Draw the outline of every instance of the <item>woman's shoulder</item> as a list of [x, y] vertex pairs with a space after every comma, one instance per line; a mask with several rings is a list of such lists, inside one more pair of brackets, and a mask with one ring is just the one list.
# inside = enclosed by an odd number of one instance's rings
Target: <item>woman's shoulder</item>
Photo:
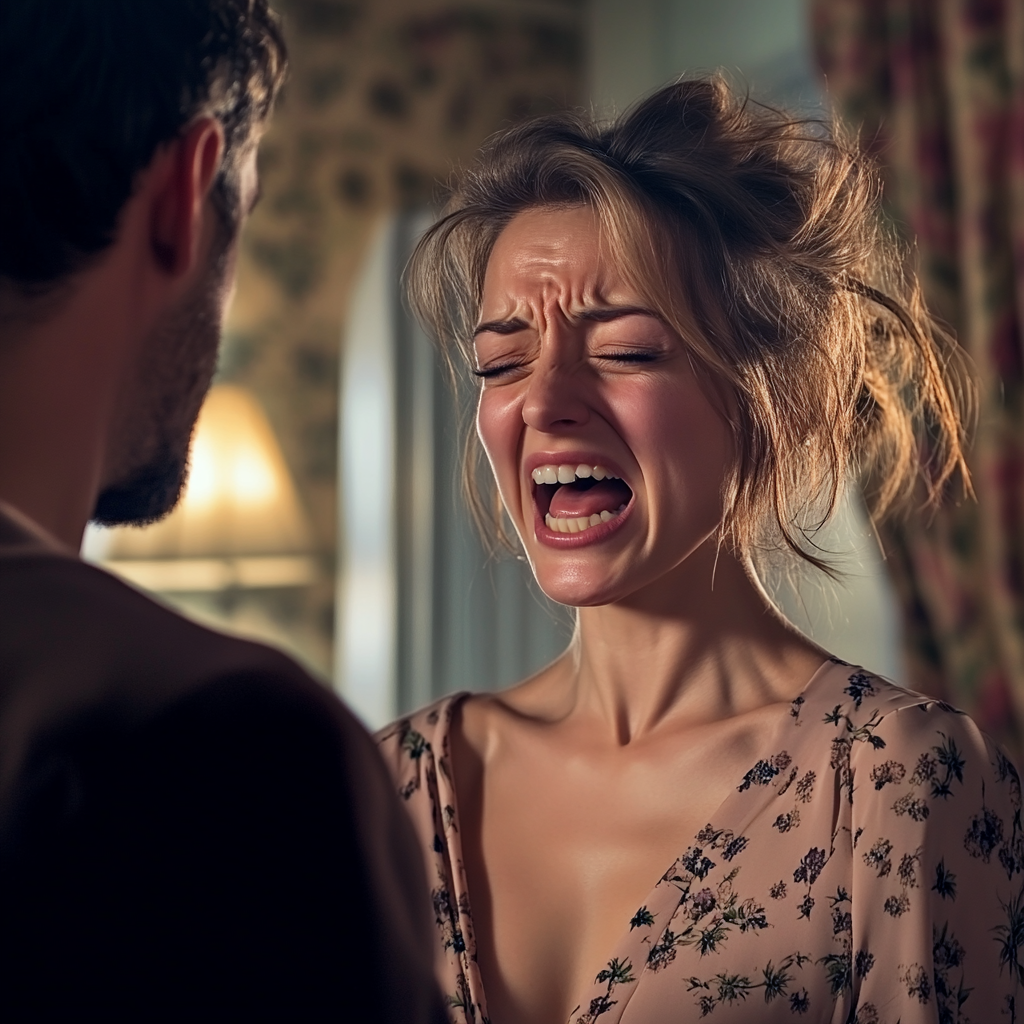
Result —
[[830, 758], [853, 799], [853, 789], [885, 798], [898, 792], [905, 798], [894, 806], [900, 816], [916, 810], [921, 816], [933, 803], [971, 805], [1003, 801], [1016, 813], [1021, 807], [1021, 791], [1018, 771], [1009, 756], [981, 730], [969, 715], [941, 699], [912, 691], [856, 666], [835, 661], [817, 687], [809, 688], [799, 712], [824, 730], [821, 737], [830, 741]]
[[374, 739], [387, 766], [403, 795], [407, 790], [411, 793], [421, 790], [425, 772], [428, 778], [435, 776], [438, 763], [448, 759], [449, 740], [452, 718], [460, 704], [470, 695], [466, 692], [460, 691], [445, 696], [406, 716], [401, 717], [374, 734]]
[[913, 707], [933, 705], [942, 713], [958, 715], [957, 709], [939, 699], [902, 687], [891, 680], [860, 666], [832, 656], [818, 671], [803, 692], [793, 703], [793, 714], [800, 725], [809, 718], [829, 716], [845, 716], [853, 721], [878, 720], [894, 712]]
[[918, 744], [922, 738], [935, 733], [968, 738], [973, 745], [984, 736], [967, 714], [942, 699], [908, 689], [862, 667], [833, 658], [794, 702], [792, 716], [800, 726], [821, 725], [834, 737], [846, 738], [868, 750], [886, 749], [891, 745]]
[[451, 712], [455, 704], [468, 694], [460, 692], [448, 694], [425, 706], [409, 714], [400, 717], [374, 733], [374, 739], [382, 749], [397, 745], [401, 746], [413, 733], [424, 736], [437, 732], [438, 728], [445, 729], [450, 722]]
[[904, 1019], [928, 1000], [933, 1006], [929, 1020], [964, 1019], [964, 1008], [974, 1021], [1000, 1019], [1016, 981], [1007, 967], [1017, 961], [1021, 931], [1019, 905], [1024, 856], [1019, 776], [1010, 759], [969, 716], [944, 701], [906, 689], [853, 665], [833, 664], [804, 695], [802, 730], [821, 741], [816, 752], [836, 783], [818, 791], [829, 794], [839, 831], [849, 832], [842, 844], [849, 883], [837, 891], [851, 900], [848, 933], [866, 937], [855, 952], [853, 986], [858, 1010], [887, 1005], [895, 1017], [897, 1005], [904, 1009]]

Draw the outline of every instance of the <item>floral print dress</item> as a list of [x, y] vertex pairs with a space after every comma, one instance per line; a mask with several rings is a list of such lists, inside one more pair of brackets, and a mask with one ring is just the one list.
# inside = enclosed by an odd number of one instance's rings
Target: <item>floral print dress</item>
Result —
[[[676, 1024], [708, 1018], [715, 1024], [792, 1021], [841, 1024], [1024, 1024], [1024, 839], [1021, 827], [1021, 790], [1017, 770], [965, 715], [940, 702], [902, 689], [859, 668], [832, 660], [815, 674], [764, 751], [709, 822], [667, 870], [624, 928], [621, 941], [569, 1017], [569, 1024]], [[455, 694], [380, 732], [378, 740], [423, 844], [437, 930], [436, 965], [453, 1024], [487, 1023], [487, 1006], [479, 972], [450, 765], [449, 732], [453, 712], [466, 694]]]

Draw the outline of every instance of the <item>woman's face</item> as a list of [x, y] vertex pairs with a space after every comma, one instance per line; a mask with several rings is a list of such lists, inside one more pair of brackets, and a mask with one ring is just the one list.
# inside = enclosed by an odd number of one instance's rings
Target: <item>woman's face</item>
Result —
[[482, 378], [477, 424], [503, 499], [543, 591], [555, 601], [574, 606], [601, 605], [623, 600], [672, 572], [717, 529], [722, 513], [722, 490], [732, 460], [729, 428], [700, 388], [681, 339], [623, 280], [602, 242], [597, 219], [590, 208], [536, 208], [517, 215], [498, 237], [487, 267], [475, 347], [478, 372]]

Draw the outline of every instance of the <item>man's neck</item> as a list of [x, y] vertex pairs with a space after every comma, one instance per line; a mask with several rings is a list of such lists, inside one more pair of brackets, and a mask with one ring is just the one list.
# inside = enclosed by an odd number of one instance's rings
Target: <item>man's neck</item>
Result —
[[124, 371], [125, 355], [125, 315], [117, 306], [124, 301], [111, 275], [101, 266], [82, 272], [80, 284], [37, 320], [22, 325], [8, 336], [0, 332], [0, 497], [70, 549], [78, 550], [104, 475], [108, 433]]

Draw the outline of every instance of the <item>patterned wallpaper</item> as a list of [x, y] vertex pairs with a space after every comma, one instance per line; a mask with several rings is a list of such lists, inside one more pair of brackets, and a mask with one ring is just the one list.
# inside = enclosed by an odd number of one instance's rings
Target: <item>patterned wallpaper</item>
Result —
[[293, 68], [281, 102], [261, 150], [262, 199], [243, 236], [237, 291], [225, 339], [220, 378], [251, 386], [269, 413], [311, 518], [324, 568], [323, 578], [291, 613], [306, 633], [312, 628], [322, 642], [306, 645], [310, 661], [327, 672], [333, 619], [333, 569], [336, 540], [336, 455], [339, 340], [350, 288], [376, 220], [390, 208], [428, 203], [456, 165], [469, 159], [486, 136], [512, 121], [583, 101], [583, 0], [469, 0], [459, 3], [418, 0], [277, 0], [275, 5], [285, 18]]

